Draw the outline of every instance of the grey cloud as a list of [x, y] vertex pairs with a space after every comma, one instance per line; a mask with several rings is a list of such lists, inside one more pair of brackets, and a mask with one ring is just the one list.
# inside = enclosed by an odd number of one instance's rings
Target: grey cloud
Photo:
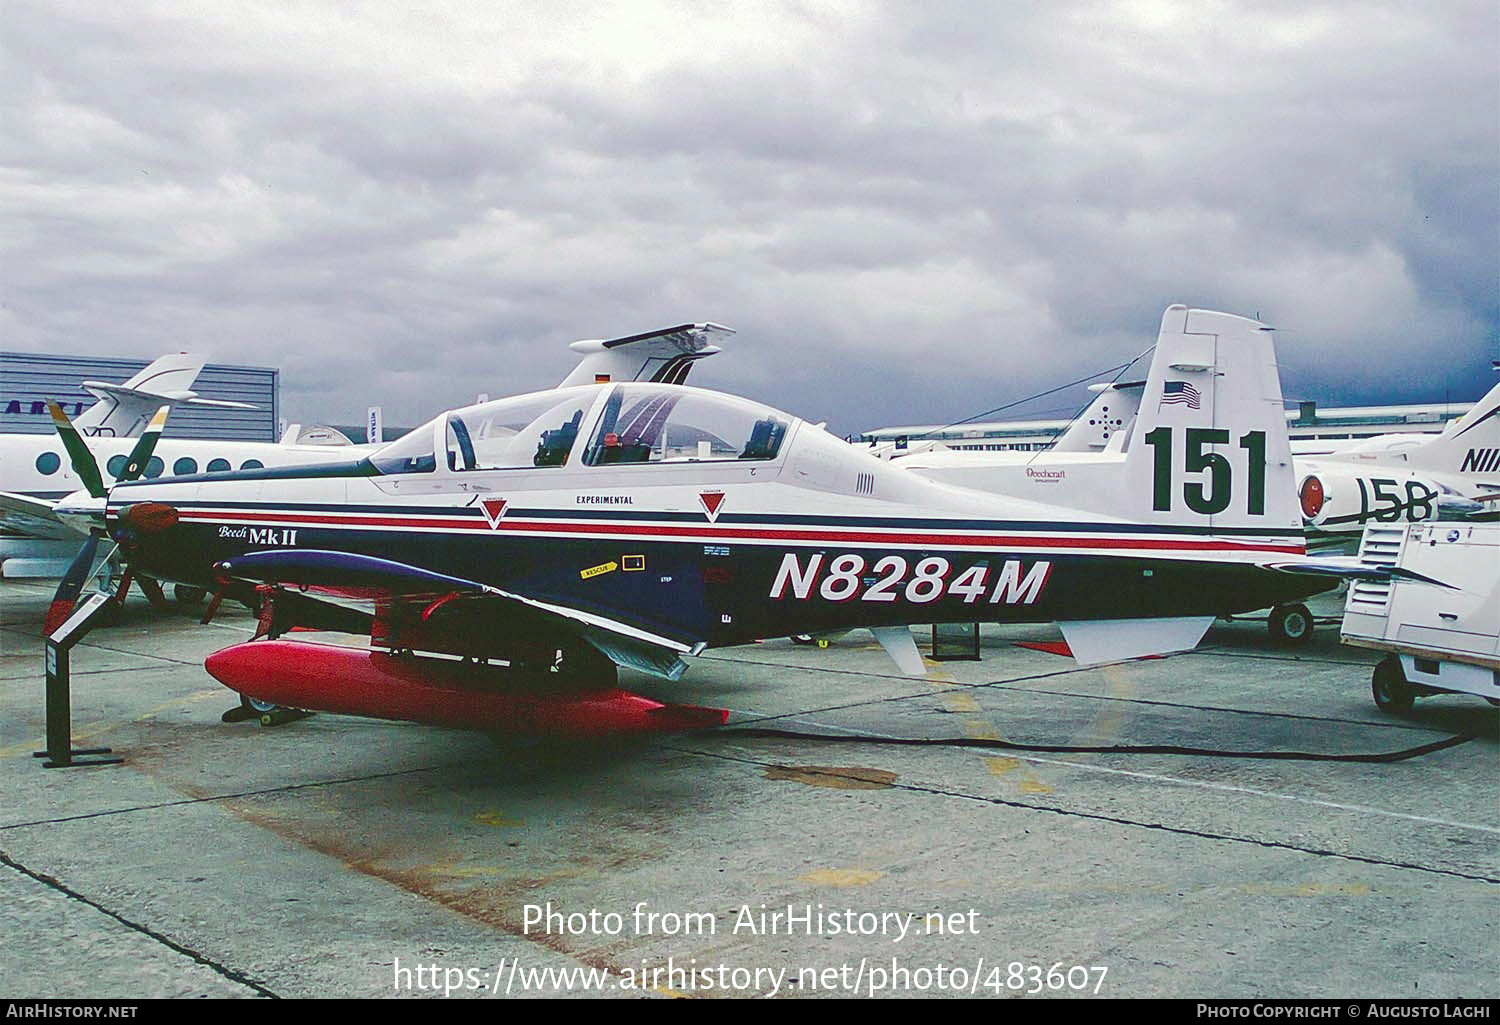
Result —
[[[1489, 5], [1233, 4], [1130, 8], [1102, 3], [756, 7], [741, 39], [711, 16], [674, 13], [671, 38], [638, 61], [598, 49], [585, 12], [475, 12], [475, 24], [400, 7], [250, 6], [240, 27], [207, 10], [17, 4], [1, 44], [0, 81], [11, 98], [0, 112], [0, 240], [8, 344], [141, 356], [201, 338], [222, 358], [283, 366], [288, 412], [300, 420], [359, 420], [366, 402], [385, 401], [388, 423], [421, 420], [445, 404], [553, 383], [570, 363], [564, 342], [706, 316], [742, 331], [699, 378], [854, 430], [883, 422], [952, 420], [1119, 362], [1149, 345], [1163, 306], [1178, 301], [1264, 316], [1284, 330], [1289, 394], [1322, 387], [1357, 402], [1407, 396], [1413, 360], [1456, 370], [1444, 387], [1478, 396], [1500, 331], [1495, 45], [1500, 19]], [[1176, 12], [1162, 24], [1128, 15], [1131, 10]]]

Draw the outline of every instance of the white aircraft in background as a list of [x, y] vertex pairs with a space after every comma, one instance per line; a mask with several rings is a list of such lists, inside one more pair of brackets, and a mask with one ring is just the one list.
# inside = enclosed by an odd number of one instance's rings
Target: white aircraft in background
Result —
[[1299, 497], [1311, 547], [1354, 551], [1367, 523], [1412, 523], [1441, 518], [1487, 517], [1500, 514], [1500, 384], [1496, 386], [1462, 417], [1451, 422], [1440, 435], [1389, 434], [1346, 444], [1326, 454], [1296, 456]]
[[[79, 433], [100, 440], [101, 448], [126, 452], [148, 418], [162, 407], [183, 404], [229, 409], [254, 409], [250, 404], [202, 398], [190, 390], [206, 360], [200, 355], [180, 353], [161, 356], [122, 384], [85, 380], [80, 386], [96, 398], [95, 403], [72, 420]], [[66, 472], [57, 436], [49, 434], [0, 434], [0, 528], [12, 534], [38, 538], [76, 538], [51, 512], [52, 503], [79, 487], [77, 480]]]
[[[135, 442], [130, 436], [156, 410], [179, 403], [248, 409], [244, 404], [199, 399], [186, 389], [204, 363], [201, 357], [181, 355], [162, 358], [121, 386], [88, 381], [82, 384], [100, 400], [71, 422], [86, 437], [104, 488], [120, 478]], [[58, 499], [86, 487], [56, 434], [0, 435], [0, 528], [32, 538], [76, 540], [78, 536], [51, 511]], [[293, 427], [276, 443], [162, 437], [139, 476], [150, 479], [324, 463], [380, 447], [356, 446], [335, 429]], [[683, 325], [616, 339], [592, 339], [570, 343], [582, 358], [560, 386], [607, 381], [650, 381], [681, 384], [695, 361], [722, 351], [709, 339], [733, 333], [731, 329], [708, 323]]]

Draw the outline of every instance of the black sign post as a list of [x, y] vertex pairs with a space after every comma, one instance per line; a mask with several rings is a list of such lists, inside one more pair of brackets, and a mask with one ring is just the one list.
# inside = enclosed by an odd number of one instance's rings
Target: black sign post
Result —
[[931, 658], [935, 661], [981, 661], [979, 626], [977, 622], [973, 623], [932, 624], [932, 635]]
[[46, 682], [46, 751], [34, 752], [33, 757], [46, 758], [43, 768], [120, 764], [124, 760], [120, 757], [96, 757], [111, 754], [111, 749], [106, 747], [76, 749], [72, 747], [70, 695], [70, 651], [89, 631], [95, 618], [111, 599], [109, 595], [97, 593], [91, 596], [59, 627], [46, 640], [45, 662]]

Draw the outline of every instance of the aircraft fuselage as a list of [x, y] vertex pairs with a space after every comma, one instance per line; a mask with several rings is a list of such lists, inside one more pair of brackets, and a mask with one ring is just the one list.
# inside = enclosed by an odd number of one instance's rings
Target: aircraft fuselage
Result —
[[837, 494], [821, 481], [802, 486], [785, 481], [806, 469], [794, 456], [767, 464], [595, 467], [381, 476], [366, 464], [230, 475], [234, 480], [154, 482], [115, 488], [109, 515], [138, 502], [164, 502], [178, 512], [175, 527], [133, 539], [131, 561], [150, 576], [211, 587], [213, 565], [255, 551], [314, 550], [385, 559], [607, 617], [669, 636], [723, 645], [792, 633], [925, 622], [1027, 622], [1232, 614], [1316, 593], [1325, 584], [1257, 568], [1253, 561], [1297, 554], [1303, 550], [1295, 529], [1216, 533], [1208, 528], [1072, 519], [1032, 503], [1016, 503], [923, 480], [834, 442], [851, 467], [825, 466], [826, 472], [874, 495]]

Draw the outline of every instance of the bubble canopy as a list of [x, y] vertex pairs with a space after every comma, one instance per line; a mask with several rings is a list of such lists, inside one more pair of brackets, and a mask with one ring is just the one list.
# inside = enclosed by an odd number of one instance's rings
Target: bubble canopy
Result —
[[670, 385], [628, 383], [565, 388], [507, 398], [447, 412], [371, 454], [370, 461], [383, 475], [545, 468], [739, 460], [776, 460], [793, 418], [761, 404], [721, 393]]

